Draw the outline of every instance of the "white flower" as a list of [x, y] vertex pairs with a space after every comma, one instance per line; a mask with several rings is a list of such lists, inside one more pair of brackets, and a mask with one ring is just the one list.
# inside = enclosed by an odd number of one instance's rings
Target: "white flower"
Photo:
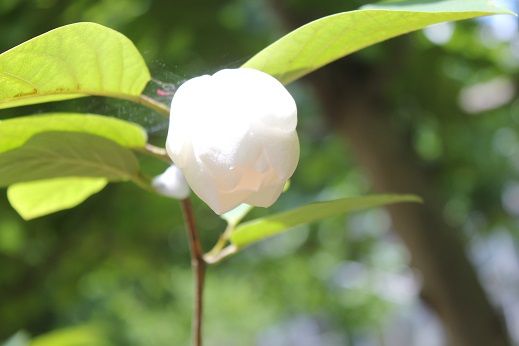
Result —
[[182, 172], [179, 168], [172, 164], [165, 172], [153, 178], [152, 182], [152, 186], [155, 191], [160, 194], [177, 199], [184, 199], [188, 197], [190, 193], [189, 187]]
[[297, 110], [295, 102], [283, 85], [270, 75], [253, 69], [244, 68], [222, 70], [211, 76], [205, 75], [188, 80], [177, 90], [172, 101], [170, 123], [166, 146], [167, 151], [174, 162], [183, 172], [193, 191], [218, 214], [226, 213], [242, 203], [265, 207], [272, 205], [280, 195], [286, 182], [292, 175], [297, 165], [299, 157], [299, 141], [295, 130], [297, 123]]

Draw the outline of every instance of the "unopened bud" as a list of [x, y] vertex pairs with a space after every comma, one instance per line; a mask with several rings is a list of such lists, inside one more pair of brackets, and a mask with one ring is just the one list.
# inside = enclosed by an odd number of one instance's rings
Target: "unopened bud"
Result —
[[163, 173], [153, 178], [152, 182], [152, 186], [156, 192], [162, 195], [177, 199], [186, 199], [190, 193], [190, 189], [181, 170], [176, 166], [172, 165]]

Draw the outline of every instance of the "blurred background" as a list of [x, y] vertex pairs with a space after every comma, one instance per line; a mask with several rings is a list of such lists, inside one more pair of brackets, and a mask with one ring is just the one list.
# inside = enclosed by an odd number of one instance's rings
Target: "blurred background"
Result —
[[[519, 263], [517, 249], [519, 230], [519, 97], [519, 37], [517, 16], [496, 16], [484, 19], [442, 24], [371, 47], [330, 65], [288, 86], [298, 103], [301, 159], [290, 188], [270, 210], [254, 209], [252, 218], [312, 201], [381, 192], [418, 193], [426, 199], [423, 206], [402, 205], [339, 217], [293, 230], [249, 248], [222, 263], [209, 268], [205, 296], [205, 345], [309, 346], [504, 345], [519, 344]], [[26, 222], [10, 208], [3, 189], [0, 195], [0, 341], [9, 346], [36, 345], [189, 345], [192, 291], [189, 251], [178, 203], [123, 183], [111, 185], [76, 208]], [[90, 21], [106, 25], [127, 35], [142, 53], [155, 79], [145, 93], [166, 103], [170, 99], [156, 95], [156, 89], [170, 90], [191, 77], [241, 65], [257, 52], [295, 27], [326, 15], [358, 8], [367, 1], [292, 1], [230, 0], [212, 1], [100, 0], [1, 0], [0, 5], [0, 52], [53, 28], [75, 22]], [[168, 120], [143, 108], [122, 101], [91, 98], [0, 111], [0, 119], [50, 111], [79, 111], [109, 115], [142, 124], [155, 144], [163, 146]], [[208, 251], [226, 225], [198, 200], [194, 204], [204, 248]], [[144, 161], [147, 171], [158, 174], [165, 167]], [[513, 0], [501, 3], [518, 12], [518, 4]]]

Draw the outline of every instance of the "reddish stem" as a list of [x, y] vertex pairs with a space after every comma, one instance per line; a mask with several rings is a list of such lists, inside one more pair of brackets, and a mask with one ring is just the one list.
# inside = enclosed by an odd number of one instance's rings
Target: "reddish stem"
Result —
[[192, 323], [192, 346], [202, 346], [202, 328], [203, 306], [203, 293], [205, 273], [206, 264], [203, 258], [203, 252], [196, 228], [194, 215], [189, 197], [181, 201], [182, 208], [186, 225], [190, 248], [191, 257], [191, 261], [194, 277], [194, 311]]

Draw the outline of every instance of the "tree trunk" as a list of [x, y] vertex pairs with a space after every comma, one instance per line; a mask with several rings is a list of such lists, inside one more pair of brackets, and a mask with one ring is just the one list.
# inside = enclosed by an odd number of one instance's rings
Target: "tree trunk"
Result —
[[425, 204], [403, 204], [389, 207], [395, 230], [407, 246], [412, 256], [412, 265], [421, 273], [423, 281], [422, 297], [441, 319], [451, 343], [456, 346], [501, 346], [510, 345], [505, 325], [502, 318], [490, 303], [465, 252], [464, 246], [456, 231], [446, 224], [441, 213], [441, 203], [435, 193], [434, 186], [420, 166], [416, 157], [403, 137], [393, 130], [389, 112], [381, 101], [382, 78], [383, 70], [357, 62], [350, 57], [328, 66], [310, 75], [308, 81], [313, 85], [331, 126], [346, 142], [354, 153], [359, 163], [369, 176], [375, 190], [381, 193], [413, 193], [424, 197]]

